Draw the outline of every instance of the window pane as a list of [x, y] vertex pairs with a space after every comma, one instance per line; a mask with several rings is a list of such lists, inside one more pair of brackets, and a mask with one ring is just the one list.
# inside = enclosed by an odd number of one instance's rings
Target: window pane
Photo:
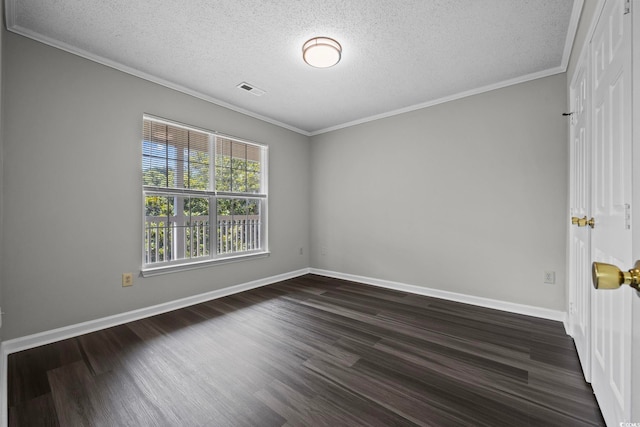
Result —
[[261, 249], [261, 233], [260, 200], [240, 198], [226, 199], [217, 199], [218, 222], [217, 227], [217, 250], [219, 254], [226, 254]]
[[189, 167], [188, 169], [187, 188], [202, 190], [206, 190], [210, 189], [209, 176], [210, 161], [209, 142], [209, 136], [202, 133], [191, 132], [190, 136], [188, 157]]
[[262, 148], [254, 145], [251, 145], [247, 144], [247, 154], [246, 158], [248, 162], [259, 165], [262, 160]]
[[246, 217], [246, 210], [247, 200], [245, 199], [232, 199], [232, 214], [234, 217], [234, 219], [242, 219], [245, 215]]
[[176, 216], [175, 215], [174, 197], [170, 196], [153, 195], [149, 195], [145, 197], [145, 216], [162, 217], [164, 220], [168, 217]]
[[230, 167], [231, 149], [231, 140], [229, 139], [218, 137], [216, 140], [216, 165], [221, 166], [226, 165], [226, 167]]
[[262, 248], [261, 235], [262, 224], [261, 217], [261, 207], [262, 201], [255, 199], [248, 199], [246, 208], [247, 234], [249, 236], [246, 242], [246, 250], [256, 250]]
[[255, 172], [259, 173], [261, 171], [260, 162], [258, 161], [247, 160], [247, 170], [250, 172]]
[[216, 138], [216, 191], [232, 191], [231, 180], [231, 140], [223, 138]]
[[222, 198], [217, 200], [217, 214], [219, 221], [222, 217], [222, 219], [231, 219], [232, 212], [231, 209], [232, 199], [231, 199]]
[[145, 120], [143, 124], [143, 140], [142, 147], [143, 155], [142, 159], [143, 181], [144, 185], [162, 186], [164, 187], [168, 186], [167, 144], [166, 135], [166, 126], [158, 126], [157, 123]]
[[[232, 168], [232, 187], [234, 192], [247, 192], [247, 173], [245, 167], [239, 168]], [[236, 163], [238, 162], [233, 162]]]
[[142, 161], [143, 175], [143, 185], [162, 187], [167, 187], [167, 173], [166, 162], [165, 160], [151, 157], [143, 157]]
[[[218, 254], [229, 256], [245, 252], [264, 250], [262, 239], [262, 211], [266, 205], [266, 195], [261, 181], [265, 169], [266, 147], [239, 141], [231, 137], [223, 137], [183, 126], [145, 117], [143, 121], [142, 164], [144, 208], [144, 264], [189, 263], [189, 259], [204, 258], [215, 259]], [[216, 209], [217, 224], [210, 224], [211, 209]], [[182, 191], [163, 192], [160, 188], [177, 189]], [[260, 193], [260, 198], [254, 198], [248, 193]], [[221, 193], [203, 193], [202, 191], [217, 191]]]
[[263, 149], [252, 145], [247, 145], [247, 157], [245, 162], [246, 172], [246, 193], [263, 193], [261, 178], [262, 178], [262, 173]]
[[172, 188], [191, 188], [201, 190], [210, 190], [209, 175], [210, 154], [209, 149], [210, 139], [208, 133], [200, 132], [149, 120], [145, 120], [143, 124], [143, 154], [142, 158], [143, 184], [153, 186]]
[[172, 253], [172, 239], [171, 224], [167, 221], [149, 220], [145, 222], [145, 251], [144, 262], [147, 264], [170, 261], [173, 258]]
[[262, 193], [261, 182], [261, 172], [259, 163], [249, 161], [247, 167], [247, 188], [246, 192], [251, 193]]
[[[260, 214], [260, 201], [255, 199], [249, 199], [247, 205], [247, 214], [249, 217], [253, 217], [261, 215]], [[258, 218], [253, 218], [256, 219], [260, 219]]]
[[208, 220], [209, 212], [209, 199], [206, 197], [188, 197], [184, 199], [184, 212], [185, 216], [192, 217], [207, 217]]
[[231, 171], [229, 167], [216, 167], [216, 191], [231, 191]]
[[192, 258], [206, 256], [210, 256], [210, 236], [209, 213], [209, 198], [204, 198], [191, 197], [184, 200], [184, 213], [186, 218], [185, 231], [185, 258]]
[[262, 193], [261, 176], [262, 148], [257, 146], [225, 138], [217, 138], [216, 143], [216, 190], [221, 191], [247, 193]]
[[174, 256], [173, 249], [174, 235], [172, 231], [174, 226], [175, 210], [175, 198], [171, 196], [153, 195], [149, 195], [145, 197], [145, 240], [144, 244], [145, 258], [145, 263], [149, 263], [164, 262], [172, 260]]

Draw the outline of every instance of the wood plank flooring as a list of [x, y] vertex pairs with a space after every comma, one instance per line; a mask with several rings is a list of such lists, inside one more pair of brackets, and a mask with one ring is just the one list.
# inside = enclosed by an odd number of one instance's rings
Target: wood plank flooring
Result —
[[589, 385], [583, 379], [573, 343], [560, 323], [312, 275], [302, 277], [138, 321], [10, 355], [8, 359], [9, 426], [474, 426], [600, 426], [605, 425]]

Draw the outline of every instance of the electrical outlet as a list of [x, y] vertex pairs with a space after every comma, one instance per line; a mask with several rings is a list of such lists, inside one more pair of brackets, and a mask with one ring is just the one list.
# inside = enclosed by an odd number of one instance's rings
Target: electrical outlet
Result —
[[544, 274], [544, 283], [549, 284], [555, 284], [555, 272], [553, 271], [545, 271]]
[[299, 255], [303, 255], [303, 249], [301, 246], [299, 249]]
[[322, 246], [321, 249], [321, 256], [326, 256], [327, 254], [327, 248], [324, 246]]
[[133, 273], [123, 273], [122, 276], [122, 286], [124, 287], [128, 287], [133, 285]]

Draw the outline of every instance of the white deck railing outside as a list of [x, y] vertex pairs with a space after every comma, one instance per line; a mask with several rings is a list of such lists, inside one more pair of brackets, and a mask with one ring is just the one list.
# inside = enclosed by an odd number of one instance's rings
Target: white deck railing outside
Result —
[[[161, 263], [179, 259], [187, 259], [211, 256], [211, 235], [208, 216], [202, 216], [187, 218], [183, 223], [174, 218], [147, 216], [145, 222], [145, 249], [144, 258], [145, 264]], [[256, 250], [261, 249], [261, 226], [260, 217], [255, 215], [241, 217], [223, 216], [218, 216], [215, 237], [215, 249], [219, 255]]]

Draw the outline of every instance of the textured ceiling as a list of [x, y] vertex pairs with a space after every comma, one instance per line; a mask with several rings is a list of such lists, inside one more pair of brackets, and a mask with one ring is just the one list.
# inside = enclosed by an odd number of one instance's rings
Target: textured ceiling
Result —
[[[565, 71], [583, 0], [303, 0], [258, 1], [254, 0], [193, 0], [185, 1], [153, 0], [6, 0], [8, 29], [126, 71], [309, 135], [428, 105], [493, 88]], [[327, 36], [338, 40], [344, 49], [341, 63], [329, 69], [315, 69], [302, 62], [301, 48], [305, 40], [315, 36]], [[235, 87], [242, 82], [247, 82], [265, 91], [265, 96], [258, 97]]]

